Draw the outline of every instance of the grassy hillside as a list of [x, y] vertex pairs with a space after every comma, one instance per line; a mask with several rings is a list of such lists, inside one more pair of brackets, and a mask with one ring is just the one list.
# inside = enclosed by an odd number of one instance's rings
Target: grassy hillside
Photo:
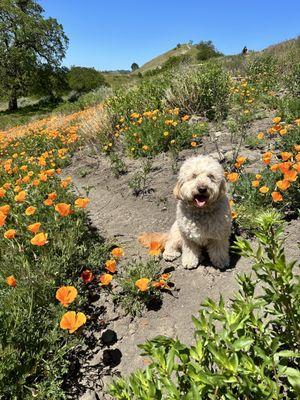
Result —
[[185, 55], [189, 55], [192, 59], [196, 59], [195, 58], [197, 51], [196, 47], [192, 45], [186, 44], [181, 44], [180, 47], [172, 49], [154, 58], [143, 65], [136, 71], [131, 74], [131, 75], [135, 75], [139, 72], [142, 73], [161, 67], [169, 58], [177, 56]]
[[[161, 68], [166, 61], [172, 57], [186, 55], [190, 57], [192, 63], [198, 63], [196, 56], [197, 56], [197, 51], [196, 45], [182, 44], [180, 47], [172, 49], [162, 54], [157, 56], [144, 64], [136, 71], [127, 76], [127, 81], [130, 81], [131, 77], [135, 76], [139, 73], [143, 73], [160, 68]], [[249, 55], [261, 54], [266, 53], [277, 57], [279, 60], [285, 58], [286, 53], [291, 51], [300, 52], [300, 37], [288, 40], [281, 42], [277, 44], [271, 45], [261, 51], [250, 51]], [[243, 57], [239, 54], [235, 55], [227, 55], [221, 58], [222, 62], [231, 69], [235, 69], [242, 64]]]

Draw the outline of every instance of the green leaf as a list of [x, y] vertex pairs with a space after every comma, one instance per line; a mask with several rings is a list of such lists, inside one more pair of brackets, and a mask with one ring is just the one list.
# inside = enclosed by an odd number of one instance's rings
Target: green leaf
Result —
[[232, 345], [233, 349], [236, 351], [238, 351], [242, 349], [247, 352], [254, 341], [254, 339], [247, 338], [243, 337], [243, 338], [236, 340]]

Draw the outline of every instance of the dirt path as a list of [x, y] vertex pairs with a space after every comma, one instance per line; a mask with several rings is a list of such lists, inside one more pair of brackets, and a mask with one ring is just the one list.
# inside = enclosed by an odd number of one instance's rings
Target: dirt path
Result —
[[[167, 231], [174, 220], [176, 202], [172, 195], [172, 189], [176, 181], [176, 176], [172, 168], [172, 162], [167, 155], [160, 155], [154, 160], [149, 178], [149, 192], [143, 197], [134, 197], [128, 183], [140, 167], [140, 161], [125, 160], [129, 172], [117, 179], [113, 176], [108, 158], [101, 157], [97, 160], [84, 151], [75, 155], [71, 164], [64, 173], [72, 176], [80, 193], [84, 194], [84, 187], [92, 187], [89, 196], [91, 200], [89, 212], [92, 223], [106, 240], [111, 240], [123, 246], [126, 253], [124, 264], [133, 258], [146, 255], [146, 251], [136, 241], [137, 235], [144, 231]], [[175, 269], [172, 273], [172, 279], [178, 291], [176, 296], [164, 295], [162, 307], [157, 311], [147, 311], [142, 317], [131, 321], [129, 316], [122, 315], [114, 311], [110, 298], [97, 300], [95, 307], [105, 307], [108, 326], [118, 336], [109, 349], [113, 351], [117, 349], [117, 353], [110, 353], [117, 355], [112, 364], [118, 365], [113, 369], [126, 375], [147, 362], [140, 357], [137, 345], [158, 335], [166, 335], [180, 338], [184, 343], [191, 343], [193, 339], [193, 327], [191, 316], [196, 315], [201, 302], [207, 297], [218, 299], [220, 292], [228, 302], [236, 288], [235, 277], [237, 273], [250, 271], [249, 261], [242, 259], [232, 261], [231, 268], [222, 273], [209, 265], [193, 270], [182, 270], [178, 261], [171, 264]], [[103, 347], [96, 344], [87, 362], [81, 368], [84, 377], [82, 382], [88, 390], [82, 399], [106, 399], [101, 390], [102, 383], [97, 377], [97, 368], [103, 368]], [[295, 258], [300, 255], [297, 244], [300, 221], [294, 221], [287, 226], [287, 258]], [[200, 149], [181, 152], [181, 161], [192, 154], [210, 153], [213, 149], [209, 144]], [[254, 163], [261, 155], [256, 151], [250, 154]], [[100, 340], [101, 332], [95, 332], [95, 338]], [[170, 264], [164, 263], [163, 266], [170, 268]], [[222, 150], [226, 151], [226, 145]]]

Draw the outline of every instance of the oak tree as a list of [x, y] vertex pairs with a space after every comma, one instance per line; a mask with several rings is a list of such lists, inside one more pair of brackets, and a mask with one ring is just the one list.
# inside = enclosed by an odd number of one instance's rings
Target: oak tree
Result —
[[58, 23], [56, 19], [52, 18], [45, 18], [43, 15], [44, 9], [34, 0], [1, 0], [0, 5], [0, 96], [9, 99], [9, 110], [17, 110], [17, 99], [21, 96], [28, 94], [31, 85], [36, 77], [36, 72], [46, 65], [53, 69], [58, 68], [65, 54], [68, 43], [68, 39], [65, 34], [62, 25]]

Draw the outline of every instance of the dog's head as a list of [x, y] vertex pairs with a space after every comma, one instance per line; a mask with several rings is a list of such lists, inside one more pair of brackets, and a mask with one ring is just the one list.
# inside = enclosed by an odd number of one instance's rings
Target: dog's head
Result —
[[186, 160], [181, 167], [179, 173], [178, 180], [174, 189], [174, 194], [176, 198], [197, 209], [207, 209], [218, 200], [221, 196], [225, 194], [226, 188], [226, 184], [223, 169], [219, 162], [209, 156], [198, 156], [196, 157], [192, 157]]

